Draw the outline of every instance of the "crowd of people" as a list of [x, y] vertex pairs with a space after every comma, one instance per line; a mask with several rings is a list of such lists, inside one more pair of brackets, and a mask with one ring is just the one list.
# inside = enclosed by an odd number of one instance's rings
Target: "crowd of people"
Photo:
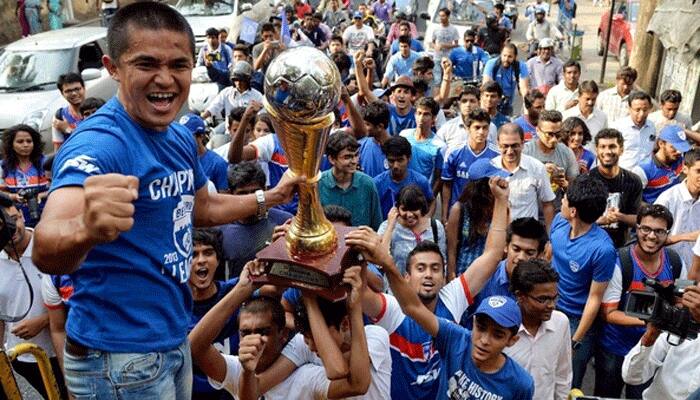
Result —
[[[593, 81], [581, 81], [581, 63], [558, 58], [544, 2], [533, 2], [527, 38], [537, 42], [535, 56], [519, 58], [503, 8], [485, 18], [486, 26], [458, 37], [450, 23], [451, 8], [440, 9], [440, 23], [425, 52], [413, 24], [384, 0], [365, 5], [335, 0], [311, 5], [297, 0], [260, 27], [260, 41], [254, 45], [228, 43], [225, 30], [209, 28], [205, 46], [197, 52], [189, 24], [175, 9], [155, 1], [122, 6], [111, 19], [104, 65], [120, 87], [113, 99], [87, 98], [81, 75], [66, 72], [56, 84], [68, 105], [54, 112], [52, 155], [44, 156], [41, 135], [32, 126], [18, 125], [3, 132], [2, 183], [0, 197], [4, 225], [12, 227], [0, 258], [0, 315], [27, 315], [20, 321], [1, 324], [2, 341], [8, 347], [27, 341], [39, 345], [49, 356], [64, 397], [110, 399], [308, 399], [331, 398], [399, 399], [565, 399], [573, 388], [580, 388], [592, 359], [596, 396], [656, 399], [700, 398], [699, 341], [691, 337], [674, 347], [658, 327], [624, 312], [631, 291], [643, 290], [646, 278], [665, 284], [700, 278], [700, 133], [678, 110], [684, 98], [676, 89], [663, 92], [657, 102], [635, 86], [636, 69], [621, 67], [612, 88], [602, 89]], [[274, 58], [289, 47], [312, 46], [324, 51], [339, 69], [343, 88], [321, 162], [318, 189], [326, 217], [336, 226], [355, 227], [343, 240], [365, 260], [342, 271], [347, 298], [333, 303], [313, 291], [254, 283], [265, 267], [255, 253], [285, 234], [297, 209], [296, 186], [306, 178], [287, 175], [288, 159], [273, 120], [264, 108], [264, 73]], [[187, 99], [193, 67], [202, 65], [221, 91], [205, 109], [178, 117]], [[37, 365], [29, 356], [12, 361], [13, 369], [46, 396]], [[700, 288], [693, 282], [677, 300], [700, 322]]]

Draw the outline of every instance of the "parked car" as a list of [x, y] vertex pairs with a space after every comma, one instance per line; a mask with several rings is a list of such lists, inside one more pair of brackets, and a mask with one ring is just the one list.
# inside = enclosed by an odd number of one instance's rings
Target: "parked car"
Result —
[[[629, 58], [632, 52], [640, 4], [639, 0], [624, 0], [616, 4], [612, 19], [612, 26], [608, 48], [609, 53], [617, 56], [621, 66], [627, 66], [629, 62]], [[601, 17], [598, 30], [598, 55], [602, 56], [604, 54], [605, 44], [608, 32], [608, 25], [610, 10], [607, 10]]]
[[[86, 96], [98, 97], [107, 100], [117, 93], [117, 84], [110, 76], [102, 64], [101, 57], [107, 52], [106, 29], [102, 27], [72, 27], [37, 34], [27, 38], [21, 39], [6, 46], [0, 57], [0, 121], [0, 131], [17, 124], [24, 123], [33, 126], [39, 130], [45, 143], [51, 144], [51, 122], [56, 110], [68, 104], [57, 89], [56, 82], [60, 75], [73, 71], [81, 73], [86, 85]], [[45, 151], [51, 151], [48, 145]]]
[[455, 1], [453, 0], [429, 0], [427, 9], [427, 13], [420, 14], [422, 18], [426, 19], [426, 29], [424, 39], [424, 47], [428, 52], [432, 53], [431, 42], [434, 30], [440, 26], [439, 10], [445, 7], [447, 7], [448, 3], [453, 3], [450, 18], [450, 23], [456, 27], [459, 33], [459, 39], [460, 45], [464, 45], [463, 40], [464, 32], [470, 29], [477, 31], [485, 25], [485, 14], [493, 12], [493, 4], [492, 0]]

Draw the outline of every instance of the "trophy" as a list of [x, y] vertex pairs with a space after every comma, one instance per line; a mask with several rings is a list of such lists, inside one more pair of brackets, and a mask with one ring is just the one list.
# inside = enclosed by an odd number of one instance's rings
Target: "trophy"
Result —
[[286, 50], [275, 58], [268, 67], [264, 80], [265, 92], [264, 105], [287, 156], [289, 169], [286, 173], [296, 176], [307, 176], [307, 181], [299, 185], [298, 198], [298, 210], [285, 236], [277, 240], [256, 254], [258, 259], [265, 264], [264, 274], [255, 281], [296, 287], [313, 291], [330, 300], [337, 300], [345, 297], [345, 290], [341, 287], [343, 270], [360, 261], [360, 254], [344, 245], [343, 235], [353, 228], [335, 226], [326, 219], [320, 200], [318, 189], [320, 161], [328, 139], [329, 131], [335, 119], [333, 112], [339, 101], [341, 90], [341, 79], [337, 66], [324, 54], [315, 48], [303, 46]]

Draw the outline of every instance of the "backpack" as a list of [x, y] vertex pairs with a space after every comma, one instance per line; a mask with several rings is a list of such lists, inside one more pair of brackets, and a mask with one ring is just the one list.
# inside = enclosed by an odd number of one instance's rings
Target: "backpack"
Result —
[[[512, 66], [513, 72], [515, 79], [515, 88], [519, 91], [520, 62], [516, 57]], [[498, 82], [496, 78], [498, 71], [501, 67], [501, 59], [499, 55], [496, 59], [495, 65], [493, 69], [491, 74], [491, 78], [496, 82]]]
[[[633, 278], [633, 261], [630, 252], [633, 244], [618, 249], [618, 254], [620, 261], [622, 280], [622, 293], [626, 293], [629, 289]], [[672, 249], [666, 248], [672, 270], [672, 275], [674, 280], [679, 278], [680, 276], [683, 264], [678, 253]], [[622, 310], [623, 305], [621, 301], [618, 305], [618, 309]]]
[[438, 232], [437, 223], [435, 219], [433, 218], [431, 218], [431, 227], [433, 236], [433, 240], [435, 244], [438, 244]]

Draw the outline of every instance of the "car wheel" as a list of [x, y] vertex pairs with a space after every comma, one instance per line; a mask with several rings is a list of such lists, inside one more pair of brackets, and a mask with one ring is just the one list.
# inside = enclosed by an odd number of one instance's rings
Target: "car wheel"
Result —
[[598, 35], [598, 43], [597, 50], [598, 56], [603, 56], [605, 47], [604, 48], [604, 44], [602, 36], [602, 32], [599, 32]]
[[629, 57], [627, 51], [627, 47], [625, 43], [621, 43], [619, 50], [619, 54], [618, 58], [620, 66], [623, 67], [627, 66], [629, 61]]

